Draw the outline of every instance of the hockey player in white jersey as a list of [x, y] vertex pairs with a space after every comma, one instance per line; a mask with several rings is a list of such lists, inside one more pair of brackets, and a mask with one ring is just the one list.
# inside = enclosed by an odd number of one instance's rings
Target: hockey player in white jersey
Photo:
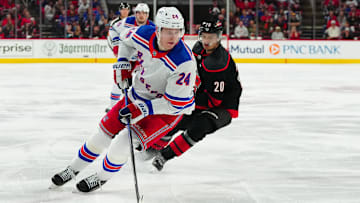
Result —
[[132, 76], [127, 72], [131, 70], [129, 59], [136, 52], [140, 63], [139, 70], [135, 73], [132, 86], [128, 92], [129, 104], [125, 106], [125, 98], [120, 101], [101, 119], [98, 132], [87, 140], [80, 148], [77, 154], [66, 169], [52, 177], [52, 182], [57, 186], [61, 186], [73, 178], [81, 171], [98, 157], [105, 148], [109, 148], [96, 173], [78, 182], [75, 187], [82, 192], [90, 192], [97, 189], [111, 178], [127, 162], [129, 155], [128, 132], [125, 126], [128, 117], [131, 121], [131, 127], [136, 142], [145, 150], [174, 128], [184, 114], [190, 114], [194, 108], [194, 95], [193, 91], [196, 75], [196, 62], [190, 49], [181, 39], [184, 33], [184, 20], [180, 12], [174, 7], [163, 7], [158, 10], [155, 20], [156, 27], [147, 25], [129, 29], [120, 34], [118, 61], [114, 66], [115, 79], [121, 88], [128, 88], [127, 80]]
[[[119, 37], [122, 31], [126, 29], [131, 27], [135, 27], [143, 25], [150, 25], [155, 26], [153, 22], [150, 20], [148, 20], [150, 10], [148, 5], [144, 3], [138, 3], [134, 10], [135, 14], [135, 15], [127, 17], [121, 20], [115, 19], [115, 20], [111, 22], [110, 27], [107, 38], [108, 44], [117, 59], [118, 53], [118, 49]], [[122, 93], [117, 84], [113, 83], [112, 89], [110, 97], [110, 105], [106, 110], [107, 113], [120, 99]], [[132, 63], [137, 63], [136, 62], [136, 55], [131, 59]], [[133, 64], [134, 68], [137, 64]]]

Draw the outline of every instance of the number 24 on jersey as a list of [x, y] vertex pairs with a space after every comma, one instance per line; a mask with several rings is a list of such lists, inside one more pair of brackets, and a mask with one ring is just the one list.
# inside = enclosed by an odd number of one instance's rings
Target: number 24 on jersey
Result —
[[179, 76], [179, 78], [176, 82], [176, 84], [181, 85], [186, 84], [184, 85], [188, 86], [190, 82], [190, 79], [191, 73], [186, 74], [184, 73], [180, 73]]

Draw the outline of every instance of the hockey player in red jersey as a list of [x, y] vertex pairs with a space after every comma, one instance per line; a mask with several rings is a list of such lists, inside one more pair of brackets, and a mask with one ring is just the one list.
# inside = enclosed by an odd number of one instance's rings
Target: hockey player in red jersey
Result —
[[73, 178], [100, 155], [102, 151], [108, 148], [107, 153], [98, 167], [97, 173], [81, 180], [75, 185], [80, 192], [92, 192], [104, 184], [126, 164], [130, 153], [129, 147], [128, 132], [126, 125], [129, 118], [131, 122], [131, 131], [134, 136], [134, 143], [141, 146], [144, 151], [173, 129], [181, 119], [184, 114], [191, 114], [195, 106], [193, 88], [195, 84], [196, 72], [196, 62], [190, 49], [181, 39], [184, 33], [184, 20], [180, 12], [174, 7], [163, 7], [158, 10], [155, 20], [156, 27], [148, 25], [129, 28], [120, 34], [118, 61], [113, 65], [115, 82], [123, 89], [129, 88], [128, 80], [132, 77], [130, 73], [131, 67], [129, 60], [136, 52], [140, 65], [134, 75], [132, 85], [128, 92], [129, 104], [126, 105], [125, 98], [120, 101], [101, 119], [98, 132], [91, 137], [81, 146], [76, 155], [66, 169], [52, 176], [53, 187], [62, 186]]
[[184, 131], [179, 135], [163, 149], [160, 152], [154, 159], [152, 163], [160, 172], [167, 160], [180, 156], [207, 135], [212, 133], [221, 128], [230, 124], [232, 119], [238, 117], [238, 110], [239, 102], [242, 91], [242, 87], [238, 75], [236, 65], [228, 52], [222, 46], [220, 42], [222, 31], [222, 26], [220, 22], [202, 21], [199, 33], [199, 41], [194, 45], [193, 50], [197, 63], [197, 68], [201, 83], [196, 92], [195, 100], [196, 110], [190, 115], [184, 115], [182, 120], [169, 134], [165, 136], [169, 139], [177, 132], [181, 130]]

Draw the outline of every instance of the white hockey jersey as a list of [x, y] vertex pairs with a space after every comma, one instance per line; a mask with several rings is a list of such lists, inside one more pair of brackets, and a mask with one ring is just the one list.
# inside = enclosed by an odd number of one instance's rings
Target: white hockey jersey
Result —
[[[112, 21], [111, 20], [110, 26], [107, 37], [107, 41], [110, 48], [113, 50], [113, 47], [118, 45], [119, 37], [119, 36], [121, 33], [123, 31], [128, 28], [134, 27], [138, 27], [140, 25], [137, 25], [135, 16], [130, 16], [128, 17], [127, 17], [122, 20], [119, 19], [121, 18], [117, 18]], [[147, 20], [147, 23], [145, 24], [150, 25], [155, 26], [155, 25], [151, 20]]]
[[120, 37], [119, 46], [118, 61], [126, 59], [130, 60], [131, 56], [136, 54], [140, 63], [133, 79], [131, 90], [129, 92], [129, 97], [131, 101], [140, 100], [145, 102], [149, 108], [149, 115], [154, 114], [165, 114], [170, 115], [189, 114], [194, 110], [195, 102], [193, 90], [196, 76], [196, 62], [191, 50], [182, 40], [171, 50], [167, 52], [162, 52], [157, 49], [157, 39], [154, 26], [145, 25], [135, 28], [131, 28], [121, 33]]

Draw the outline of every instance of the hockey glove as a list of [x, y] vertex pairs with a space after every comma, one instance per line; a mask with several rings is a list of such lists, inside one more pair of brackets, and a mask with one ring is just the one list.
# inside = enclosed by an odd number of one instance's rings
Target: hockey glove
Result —
[[123, 108], [119, 110], [119, 121], [126, 125], [127, 124], [127, 120], [128, 118], [130, 119], [130, 123], [133, 124], [137, 122], [143, 118], [149, 115], [150, 115], [154, 114], [152, 112], [151, 102], [147, 103], [137, 101], [134, 103], [132, 103]]
[[130, 62], [126, 59], [124, 58], [118, 59], [118, 62], [113, 65], [114, 75], [114, 82], [122, 89], [130, 88], [129, 87], [129, 81], [132, 77], [131, 72], [132, 74], [132, 70]]
[[193, 90], [195, 94], [196, 92], [199, 88], [201, 84], [201, 80], [199, 76], [197, 74], [196, 77], [194, 88], [194, 90]]

